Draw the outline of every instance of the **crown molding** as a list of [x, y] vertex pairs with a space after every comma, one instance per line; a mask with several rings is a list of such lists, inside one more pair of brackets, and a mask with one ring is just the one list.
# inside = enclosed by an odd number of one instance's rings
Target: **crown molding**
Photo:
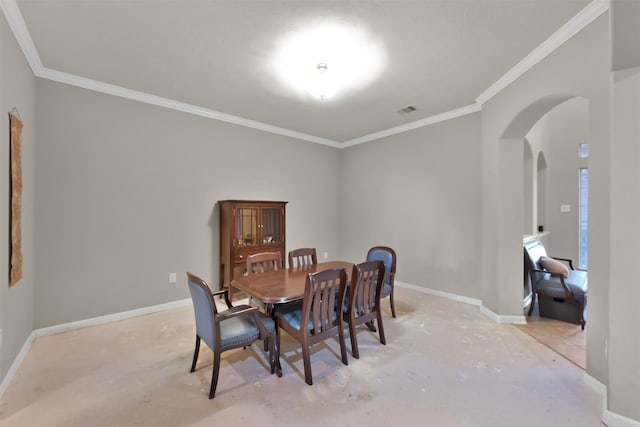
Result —
[[83, 77], [42, 67], [36, 75], [42, 78], [103, 93], [182, 112], [259, 130], [284, 136], [339, 148], [341, 144], [335, 141], [330, 140], [299, 132], [236, 116], [154, 95]]
[[475, 99], [476, 103], [482, 105], [520, 77], [584, 28], [609, 9], [609, 0], [594, 0], [541, 44]]
[[37, 75], [37, 71], [43, 68], [43, 66], [36, 49], [25, 22], [17, 5], [16, 0], [0, 0], [0, 8], [4, 14], [7, 21], [27, 61], [31, 68], [33, 73]]
[[482, 107], [478, 104], [475, 103], [470, 105], [415, 121], [374, 133], [350, 140], [342, 144], [342, 148], [346, 148], [375, 140], [405, 132], [427, 126], [458, 117], [480, 111]]
[[489, 100], [589, 24], [609, 9], [609, 0], [594, 0], [532, 52], [475, 99], [475, 103], [463, 107], [343, 142], [339, 142], [292, 130], [236, 116], [110, 84], [47, 68], [43, 66], [28, 29], [15, 0], [0, 0], [0, 7], [21, 49], [35, 76], [103, 93], [203, 117], [284, 136], [337, 148], [346, 148], [427, 126], [475, 112], [480, 111], [483, 104]]

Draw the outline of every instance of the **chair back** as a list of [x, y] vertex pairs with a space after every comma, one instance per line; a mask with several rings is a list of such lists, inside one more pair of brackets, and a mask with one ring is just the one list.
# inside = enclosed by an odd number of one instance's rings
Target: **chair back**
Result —
[[192, 299], [194, 309], [196, 328], [196, 333], [210, 348], [215, 349], [216, 337], [219, 336], [219, 326], [215, 320], [218, 314], [216, 306], [210, 289], [205, 281], [191, 273], [187, 273], [187, 280]]
[[299, 248], [289, 252], [288, 256], [289, 268], [300, 267], [305, 267], [310, 265], [314, 265], [318, 263], [317, 259], [316, 248]]
[[300, 331], [309, 331], [314, 335], [321, 335], [325, 333], [331, 333], [337, 326], [341, 327], [341, 321], [342, 317], [341, 308], [343, 305], [346, 286], [347, 275], [345, 269], [331, 269], [309, 274], [305, 284], [305, 293], [304, 295]]
[[385, 273], [385, 267], [383, 261], [369, 261], [354, 265], [351, 280], [351, 285], [347, 291], [348, 297], [348, 302], [347, 313], [355, 318], [361, 317], [365, 315], [379, 310], [380, 306], [380, 300]]
[[537, 272], [534, 270], [544, 270], [540, 265], [539, 260], [540, 262], [541, 257], [547, 256], [546, 250], [542, 242], [538, 241], [534, 241], [528, 243], [524, 245], [525, 263], [525, 271], [529, 271], [528, 272], [530, 276], [531, 284], [533, 287], [537, 281], [542, 273]]
[[396, 255], [395, 251], [391, 248], [386, 246], [376, 246], [371, 248], [368, 252], [367, 257], [367, 261], [383, 261], [385, 268], [384, 283], [392, 287], [394, 285], [394, 281], [396, 269]]
[[547, 251], [544, 246], [538, 239], [523, 246], [528, 258], [529, 263], [528, 266], [529, 268], [540, 269], [540, 263], [539, 265], [540, 258], [547, 255]]
[[266, 272], [280, 270], [282, 269], [282, 265], [280, 252], [276, 251], [277, 252], [263, 252], [247, 256], [246, 265], [247, 273], [248, 275], [259, 274]]

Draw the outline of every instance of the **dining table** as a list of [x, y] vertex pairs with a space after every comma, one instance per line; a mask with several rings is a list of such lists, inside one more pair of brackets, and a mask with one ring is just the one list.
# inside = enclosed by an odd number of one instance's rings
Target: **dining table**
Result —
[[354, 264], [350, 262], [342, 261], [330, 261], [316, 264], [284, 269], [257, 274], [240, 276], [235, 278], [230, 285], [268, 306], [285, 303], [302, 299], [304, 295], [306, 279], [309, 274], [331, 269], [342, 268], [346, 269], [347, 275], [351, 274]]
[[[344, 268], [349, 276], [352, 272], [354, 263], [342, 261], [332, 261], [315, 264], [272, 271], [256, 274], [239, 276], [233, 279], [230, 285], [261, 302], [265, 304], [265, 309], [268, 314], [273, 315], [273, 307], [277, 304], [281, 304], [303, 299], [305, 290], [306, 280], [309, 274], [331, 269]], [[276, 374], [282, 377], [282, 370], [279, 358], [279, 338], [275, 342], [276, 364]], [[278, 327], [275, 334], [279, 334]], [[265, 351], [267, 346], [265, 341]]]

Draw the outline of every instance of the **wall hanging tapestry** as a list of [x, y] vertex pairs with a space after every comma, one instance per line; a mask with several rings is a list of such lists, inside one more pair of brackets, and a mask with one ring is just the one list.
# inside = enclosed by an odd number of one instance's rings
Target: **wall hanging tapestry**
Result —
[[23, 126], [22, 122], [17, 114], [10, 113], [10, 156], [11, 172], [10, 193], [11, 205], [10, 228], [11, 239], [10, 246], [10, 274], [9, 287], [14, 286], [22, 278], [23, 272], [22, 268], [23, 260], [23, 256], [21, 250], [21, 214], [22, 182], [21, 159], [22, 132]]

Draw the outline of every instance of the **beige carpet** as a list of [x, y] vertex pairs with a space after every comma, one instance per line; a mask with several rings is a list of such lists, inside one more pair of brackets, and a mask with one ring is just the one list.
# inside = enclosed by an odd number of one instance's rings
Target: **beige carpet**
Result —
[[399, 318], [391, 319], [385, 300], [385, 327], [388, 345], [382, 346], [364, 326], [358, 331], [361, 359], [350, 358], [348, 367], [339, 361], [339, 346], [335, 340], [315, 346], [312, 353], [314, 386], [305, 385], [300, 348], [283, 333], [282, 379], [269, 374], [260, 345], [224, 353], [216, 399], [207, 399], [211, 370], [211, 352], [203, 346], [196, 373], [188, 373], [195, 339], [191, 306], [37, 339], [0, 403], [0, 423], [3, 427], [74, 426], [197, 426], [201, 425], [322, 426], [332, 425], [351, 426], [601, 426], [602, 398], [584, 383], [582, 370], [514, 326], [497, 324], [480, 313], [477, 307], [399, 288], [395, 299]]

